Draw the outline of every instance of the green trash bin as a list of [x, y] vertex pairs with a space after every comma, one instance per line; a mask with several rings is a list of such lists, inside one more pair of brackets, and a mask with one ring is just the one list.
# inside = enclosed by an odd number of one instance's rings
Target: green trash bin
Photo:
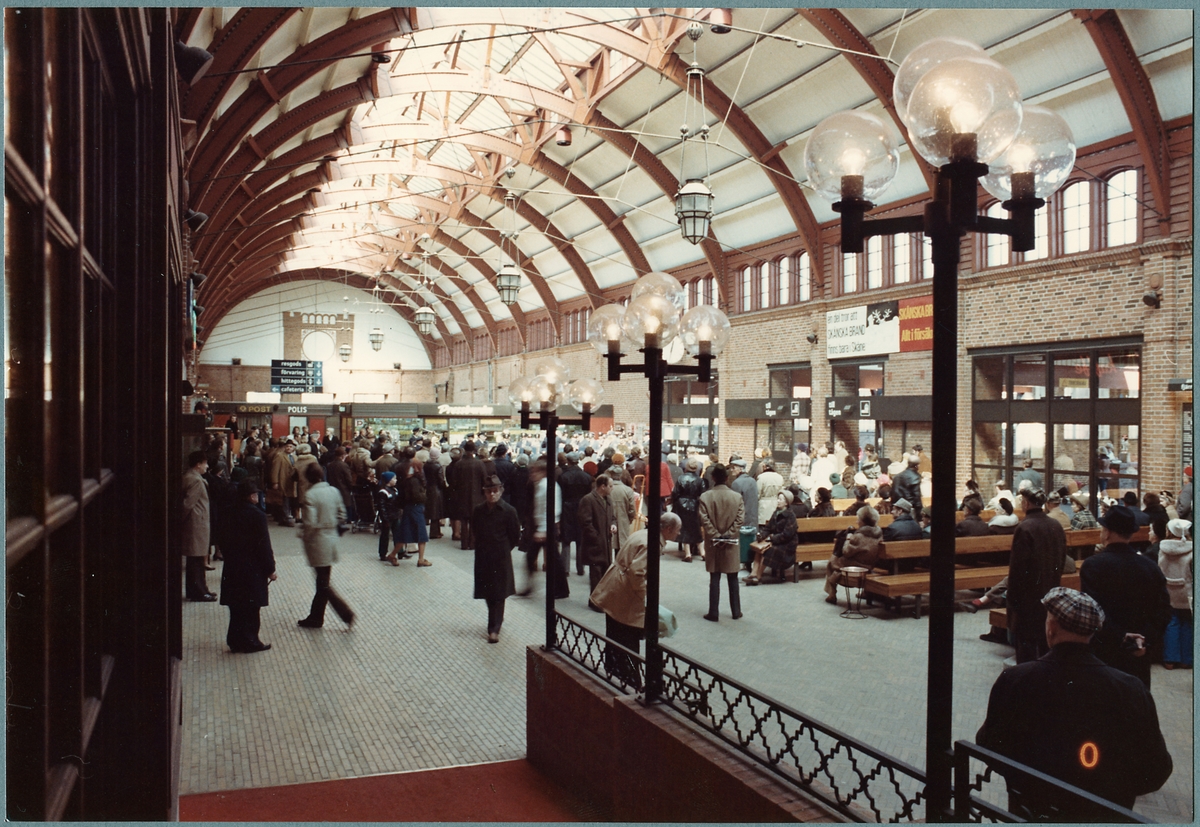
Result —
[[749, 566], [753, 561], [754, 555], [750, 545], [755, 541], [757, 533], [757, 526], [741, 526], [739, 533], [740, 557], [742, 565]]

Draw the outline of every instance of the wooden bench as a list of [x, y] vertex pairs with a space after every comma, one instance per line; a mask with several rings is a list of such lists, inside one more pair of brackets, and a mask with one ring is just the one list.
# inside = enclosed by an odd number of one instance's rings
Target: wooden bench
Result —
[[[915, 572], [899, 575], [868, 575], [864, 589], [868, 595], [878, 596], [890, 604], [893, 610], [899, 613], [902, 598], [906, 596], [915, 597], [914, 616], [919, 618], [923, 596], [929, 592], [929, 572]], [[1009, 574], [1008, 566], [961, 567], [955, 571], [955, 590], [989, 588], [997, 584]], [[1062, 574], [1061, 585], [1078, 590], [1079, 584], [1079, 573]]]

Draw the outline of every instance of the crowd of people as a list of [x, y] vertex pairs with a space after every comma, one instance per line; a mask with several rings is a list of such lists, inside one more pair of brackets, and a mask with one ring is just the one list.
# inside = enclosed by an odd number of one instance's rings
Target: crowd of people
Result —
[[[276, 577], [266, 513], [283, 526], [299, 525], [306, 555], [315, 573], [315, 595], [301, 628], [323, 627], [327, 605], [350, 627], [355, 613], [330, 585], [339, 535], [352, 526], [377, 528], [379, 560], [396, 567], [415, 554], [417, 568], [430, 567], [426, 543], [445, 535], [474, 553], [474, 598], [486, 601], [488, 643], [498, 643], [508, 597], [531, 594], [540, 566], [556, 599], [569, 596], [568, 573], [588, 574], [588, 607], [606, 615], [606, 667], [636, 687], [640, 679], [631, 658], [644, 635], [648, 539], [645, 498], [650, 468], [642, 446], [620, 434], [566, 437], [555, 461], [555, 515], [547, 517], [549, 456], [535, 439], [469, 437], [457, 445], [416, 428], [409, 437], [363, 429], [344, 445], [332, 430], [319, 438], [299, 427], [278, 440], [258, 426], [241, 435], [234, 421], [192, 456], [183, 480], [187, 598], [208, 603], [219, 599], [204, 580], [209, 552], [223, 559], [220, 601], [231, 612], [226, 642], [233, 653], [269, 650], [258, 636], [260, 610]], [[1029, 463], [1014, 477], [1015, 495], [1000, 480], [989, 503], [973, 480], [966, 482], [956, 536], [1013, 535], [1007, 579], [963, 607], [970, 610], [1007, 600], [1008, 630], [999, 640], [1014, 645], [1017, 667], [1004, 673], [994, 687], [978, 743], [1128, 807], [1136, 796], [1158, 788], [1172, 772], [1149, 690], [1152, 653], [1167, 669], [1192, 667], [1191, 467], [1178, 499], [1165, 492], [1101, 499], [1098, 520], [1083, 489], [1044, 492], [1040, 473]], [[918, 444], [897, 463], [879, 457], [870, 444], [856, 457], [837, 442], [799, 452], [785, 476], [764, 449], [749, 463], [735, 453], [725, 462], [693, 452], [682, 461], [667, 444], [660, 461], [660, 551], [675, 543], [683, 563], [700, 557], [709, 576], [709, 621], [718, 622], [723, 575], [732, 619], [742, 618], [739, 584], [743, 527], [767, 546], [745, 583], [758, 586], [769, 568], [778, 579], [794, 560], [803, 519], [838, 516], [833, 500], [854, 498], [839, 514], [856, 518], [854, 526], [833, 534], [834, 554], [826, 568], [825, 600], [835, 604], [838, 573], [847, 566], [874, 567], [882, 543], [929, 537], [927, 458]], [[1015, 785], [1009, 778], [1010, 810], [1038, 818], [1048, 813], [1097, 814], [1058, 790]], [[1100, 528], [1101, 545], [1079, 565], [1081, 592], [1060, 587], [1061, 575], [1076, 566], [1066, 549], [1065, 531]], [[1113, 712], [1098, 716], [1062, 716], [1037, 700], [1055, 692]], [[1084, 743], [1100, 772], [1080, 774], [1071, 753]], [[519, 592], [511, 558], [515, 548], [525, 552], [525, 579]], [[1140, 526], [1149, 526], [1150, 543], [1133, 543]], [[550, 518], [558, 530], [556, 547], [548, 547]], [[880, 512], [891, 513], [891, 523], [880, 528]]]

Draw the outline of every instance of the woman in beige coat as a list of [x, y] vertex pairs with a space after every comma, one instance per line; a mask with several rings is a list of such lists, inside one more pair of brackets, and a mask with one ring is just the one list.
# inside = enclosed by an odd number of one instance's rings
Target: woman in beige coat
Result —
[[699, 515], [705, 538], [705, 564], [710, 576], [709, 601], [709, 611], [704, 618], [717, 623], [721, 574], [726, 573], [729, 585], [731, 614], [734, 619], [742, 618], [737, 576], [740, 569], [739, 531], [745, 519], [744, 501], [741, 495], [731, 490], [726, 484], [727, 470], [719, 464], [711, 468], [714, 487], [699, 498]]
[[[614, 561], [590, 595], [590, 602], [606, 613], [605, 636], [626, 649], [640, 653], [640, 642], [643, 636], [646, 608], [646, 581], [648, 550], [648, 529], [631, 533], [618, 552]], [[608, 672], [637, 689], [641, 689], [641, 681], [631, 657], [615, 648], [606, 647], [604, 658]], [[672, 512], [665, 512], [660, 519], [660, 549], [678, 536], [682, 525], [681, 518]]]

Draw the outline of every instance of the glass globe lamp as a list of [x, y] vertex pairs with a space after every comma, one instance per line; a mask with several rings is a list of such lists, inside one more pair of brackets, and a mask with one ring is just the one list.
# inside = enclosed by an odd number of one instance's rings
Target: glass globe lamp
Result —
[[945, 61], [960, 57], [981, 56], [986, 57], [986, 51], [976, 44], [959, 38], [947, 37], [929, 40], [914, 49], [902, 62], [895, 75], [893, 86], [893, 100], [898, 115], [904, 124], [909, 126], [908, 113], [909, 101], [914, 88], [929, 70]]
[[559, 404], [560, 398], [564, 395], [565, 385], [556, 384], [548, 375], [537, 375], [530, 380], [530, 386], [533, 398], [531, 404], [534, 408], [539, 407], [546, 409], [555, 410]]
[[512, 381], [508, 388], [508, 398], [513, 407], [519, 410], [523, 403], [532, 403], [534, 398], [534, 392], [532, 386], [531, 380], [527, 377], [522, 376]]
[[899, 158], [889, 127], [879, 118], [869, 113], [854, 111], [843, 111], [827, 117], [814, 130], [810, 136], [804, 153], [804, 163], [809, 182], [823, 197], [834, 202], [847, 198], [857, 198], [872, 201], [888, 187], [897, 173]]
[[641, 345], [636, 345], [624, 337], [622, 323], [625, 310], [621, 305], [608, 304], [594, 311], [589, 318], [587, 329], [587, 339], [602, 356], [610, 353], [635, 352]]
[[560, 394], [570, 379], [570, 370], [562, 360], [552, 356], [544, 356], [533, 362], [532, 368], [535, 375], [546, 377], [550, 383], [556, 387]]
[[1046, 198], [1058, 190], [1070, 174], [1076, 158], [1076, 148], [1072, 131], [1064, 119], [1056, 113], [1039, 106], [1024, 106], [1020, 130], [1007, 150], [990, 164], [988, 173], [982, 180], [983, 188], [1003, 202], [1013, 198]]
[[666, 297], [682, 311], [685, 303], [685, 289], [676, 278], [666, 273], [656, 271], [648, 273], [637, 280], [631, 292], [631, 300], [635, 299], [646, 293], [653, 293]]
[[677, 334], [681, 316], [680, 309], [666, 297], [653, 293], [646, 293], [631, 301], [626, 309], [622, 320], [624, 335], [631, 341], [642, 347], [664, 348]]
[[1020, 128], [1022, 113], [1021, 95], [1015, 79], [1003, 66], [987, 57], [960, 57], [943, 62], [928, 71], [913, 90], [908, 108], [910, 137], [916, 150], [928, 161], [936, 166], [962, 160], [989, 163], [1008, 148]]
[[707, 305], [697, 305], [689, 310], [682, 318], [679, 336], [688, 354], [694, 357], [704, 355], [718, 356], [727, 343], [731, 333], [731, 326], [727, 315], [717, 308]]
[[590, 379], [579, 379], [571, 382], [567, 389], [567, 402], [579, 413], [583, 413], [585, 409], [592, 412], [599, 406], [604, 394], [604, 389], [599, 381]]

